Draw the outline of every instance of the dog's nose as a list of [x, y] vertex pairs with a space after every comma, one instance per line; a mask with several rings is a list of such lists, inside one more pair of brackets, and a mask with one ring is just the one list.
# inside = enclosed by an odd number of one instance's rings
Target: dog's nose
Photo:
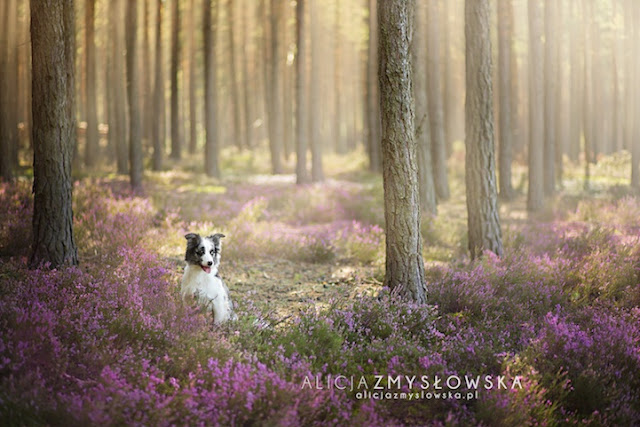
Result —
[[208, 261], [208, 265], [210, 266], [214, 263], [212, 261]]

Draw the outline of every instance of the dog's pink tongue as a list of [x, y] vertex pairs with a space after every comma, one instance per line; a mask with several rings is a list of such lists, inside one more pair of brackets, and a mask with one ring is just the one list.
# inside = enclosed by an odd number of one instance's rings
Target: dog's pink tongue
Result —
[[207, 266], [201, 266], [201, 267], [205, 272], [209, 274], [211, 271], [211, 267]]

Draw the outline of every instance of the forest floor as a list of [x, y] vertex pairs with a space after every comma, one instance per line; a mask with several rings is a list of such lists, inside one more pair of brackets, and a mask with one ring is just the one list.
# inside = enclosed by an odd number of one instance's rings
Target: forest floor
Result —
[[[346, 238], [330, 228], [338, 228], [349, 219], [339, 201], [327, 200], [346, 189], [346, 194], [338, 194], [338, 200], [351, 197], [364, 203], [355, 210], [353, 221], [365, 216], [370, 224], [384, 226], [381, 208], [383, 194], [381, 178], [360, 169], [365, 161], [358, 153], [347, 160], [325, 162], [330, 165], [325, 182], [296, 188], [294, 174], [267, 175], [268, 165], [256, 166], [254, 157], [244, 158], [246, 167], [232, 166], [242, 171], [221, 181], [183, 171], [152, 175], [146, 186], [146, 193], [158, 211], [175, 211], [181, 219], [206, 233], [222, 232], [227, 234], [225, 245], [236, 237], [227, 227], [229, 219], [225, 214], [236, 214], [246, 204], [257, 198], [268, 198], [265, 208], [272, 211], [259, 218], [262, 239], [280, 238], [283, 234], [303, 236], [319, 223], [329, 230], [328, 237]], [[284, 317], [312, 304], [322, 307], [337, 299], [346, 299], [379, 292], [384, 281], [384, 257], [381, 241], [374, 255], [361, 260], [345, 251], [306, 260], [290, 254], [270, 251], [268, 256], [254, 255], [245, 257], [241, 249], [234, 258], [224, 253], [221, 272], [236, 299], [252, 299], [261, 307]], [[582, 170], [567, 163], [561, 189], [540, 213], [530, 214], [526, 209], [526, 179], [524, 166], [514, 165], [515, 198], [507, 202], [500, 201], [500, 218], [505, 239], [513, 238], [525, 224], [557, 220], [576, 210], [581, 200], [619, 198], [629, 194], [625, 169], [619, 166], [628, 162], [624, 155], [603, 158], [595, 167], [586, 190]], [[468, 263], [466, 235], [466, 209], [463, 184], [465, 172], [455, 166], [462, 164], [463, 152], [458, 148], [450, 160], [451, 182], [451, 199], [439, 203], [437, 217], [422, 217], [423, 230], [427, 236], [423, 246], [426, 268]], [[181, 275], [183, 248], [173, 246], [162, 249], [166, 259], [176, 265], [176, 283]], [[327, 241], [328, 251], [335, 250], [335, 242]], [[127, 187], [126, 181], [111, 181], [117, 186]], [[256, 169], [265, 172], [261, 174], [248, 174]], [[192, 162], [184, 161], [180, 165], [185, 168]], [[280, 200], [287, 200], [286, 206], [279, 206]], [[217, 208], [221, 201], [227, 208]], [[212, 226], [205, 230], [201, 224]]]
[[[418, 306], [383, 293], [385, 240], [382, 178], [367, 171], [364, 154], [325, 158], [325, 182], [296, 186], [294, 174], [270, 175], [267, 155], [225, 152], [221, 180], [205, 177], [195, 157], [170, 165], [171, 171], [146, 173], [144, 192], [132, 193], [127, 178], [105, 170], [74, 174], [74, 232], [80, 259], [79, 268], [27, 270], [33, 204], [29, 174], [0, 188], [0, 424], [15, 425], [99, 424], [344, 425], [347, 419], [351, 425], [632, 425], [640, 422], [640, 200], [628, 187], [629, 154], [598, 158], [586, 186], [582, 170], [565, 161], [562, 186], [541, 212], [527, 213], [525, 166], [514, 164], [515, 199], [499, 204], [505, 254], [499, 259], [490, 253], [474, 263], [468, 259], [463, 150], [457, 146], [449, 163], [451, 199], [438, 205], [438, 215], [421, 219], [428, 304]], [[300, 387], [308, 377], [328, 379], [338, 376], [371, 379], [379, 375], [521, 376], [525, 385], [518, 390], [484, 389], [472, 399], [376, 399], [358, 396], [359, 391], [333, 387]], [[217, 328], [212, 326], [208, 316], [183, 303], [178, 293], [184, 265], [185, 233], [224, 233], [220, 271], [236, 304], [240, 320]], [[402, 388], [409, 393], [426, 390], [415, 385]]]

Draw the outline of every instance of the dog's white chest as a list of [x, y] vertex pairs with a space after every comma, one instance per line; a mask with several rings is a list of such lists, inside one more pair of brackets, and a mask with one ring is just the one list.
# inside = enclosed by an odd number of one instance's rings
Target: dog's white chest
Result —
[[198, 304], [205, 309], [213, 312], [215, 323], [221, 323], [230, 320], [232, 311], [228, 293], [221, 279], [217, 277], [214, 271], [210, 273], [204, 272], [201, 268], [188, 265], [185, 270], [182, 282], [181, 293], [184, 300], [187, 301], [192, 298], [196, 299]]

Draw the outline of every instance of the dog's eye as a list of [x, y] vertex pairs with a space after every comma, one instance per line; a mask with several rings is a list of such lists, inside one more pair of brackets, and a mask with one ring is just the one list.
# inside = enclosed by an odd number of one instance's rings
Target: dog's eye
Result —
[[211, 250], [210, 253], [212, 256], [214, 254], [214, 250]]

